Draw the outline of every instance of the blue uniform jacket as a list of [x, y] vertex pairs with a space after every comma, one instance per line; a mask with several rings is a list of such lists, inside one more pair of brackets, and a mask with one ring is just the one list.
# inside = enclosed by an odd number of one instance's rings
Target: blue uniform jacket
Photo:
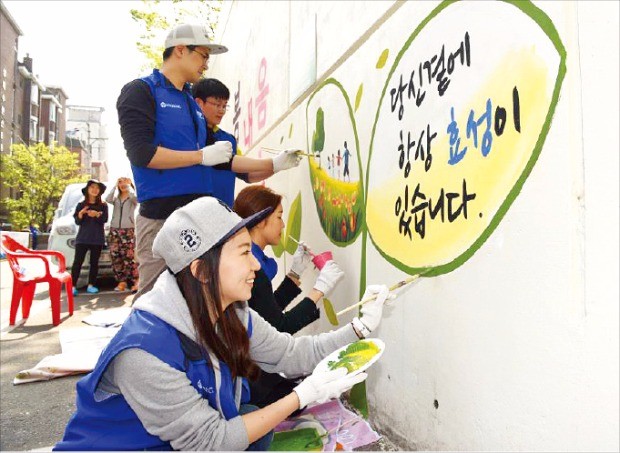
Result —
[[[171, 450], [170, 444], [148, 433], [135, 413], [128, 404], [122, 394], [99, 394], [97, 387], [107, 367], [117, 354], [128, 348], [139, 348], [155, 356], [175, 369], [185, 372], [192, 385], [211, 406], [219, 410], [222, 416], [228, 420], [238, 415], [239, 404], [249, 401], [249, 387], [245, 378], [233, 380], [228, 365], [218, 361], [219, 375], [215, 375], [214, 368], [207, 358], [207, 354], [200, 346], [168, 324], [152, 314], [141, 310], [134, 310], [102, 353], [93, 371], [77, 383], [77, 409], [69, 421], [63, 439], [55, 446], [55, 450]], [[249, 315], [246, 323], [249, 337], [252, 333], [251, 319]], [[211, 360], [218, 360], [211, 354]]]
[[[188, 83], [181, 92], [166, 81], [165, 77], [155, 68], [152, 74], [141, 79], [148, 84], [155, 101], [156, 118], [154, 144], [178, 151], [196, 151], [205, 146], [207, 133], [203, 114], [193, 98]], [[181, 168], [160, 170], [132, 165], [132, 169], [138, 196], [138, 202], [153, 199], [180, 195], [197, 194], [211, 195], [213, 189], [212, 174], [214, 170], [210, 167], [199, 165]]]

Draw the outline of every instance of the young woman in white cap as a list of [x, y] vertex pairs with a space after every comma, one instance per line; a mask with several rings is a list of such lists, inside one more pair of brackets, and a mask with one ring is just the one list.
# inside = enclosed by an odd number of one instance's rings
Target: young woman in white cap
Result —
[[77, 383], [77, 410], [68, 423], [63, 440], [56, 445], [55, 450], [127, 450], [150, 449], [203, 450], [267, 450], [271, 441], [273, 428], [293, 412], [315, 401], [322, 402], [335, 397], [367, 377], [364, 373], [347, 377], [345, 368], [311, 375], [280, 400], [262, 409], [243, 404], [249, 399], [247, 380], [256, 378], [260, 371], [279, 372], [292, 376], [311, 373], [320, 360], [333, 351], [370, 333], [380, 322], [383, 304], [389, 293], [386, 286], [370, 286], [365, 296], [376, 294], [376, 300], [362, 307], [363, 333], [348, 324], [338, 330], [316, 336], [293, 337], [277, 331], [247, 306], [255, 275], [260, 266], [251, 251], [251, 240], [248, 229], [270, 214], [269, 208], [243, 220], [215, 197], [202, 197], [175, 211], [164, 224], [153, 243], [153, 252], [165, 260], [168, 270], [162, 273], [151, 291], [138, 299], [130, 316], [103, 352], [94, 370]]

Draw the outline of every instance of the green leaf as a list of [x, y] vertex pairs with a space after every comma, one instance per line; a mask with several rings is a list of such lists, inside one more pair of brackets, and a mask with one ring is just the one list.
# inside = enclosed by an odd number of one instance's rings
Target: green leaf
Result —
[[354, 110], [356, 112], [358, 110], [361, 100], [363, 92], [363, 83], [361, 83], [358, 89], [356, 96]]
[[379, 57], [376, 64], [376, 68], [379, 69], [383, 68], [385, 66], [389, 53], [389, 49], [385, 48]]
[[279, 258], [284, 252], [285, 248], [284, 244], [284, 240], [285, 236], [284, 237], [284, 232], [283, 230], [279, 243], [275, 246], [271, 246], [273, 252], [275, 256]]
[[298, 242], [300, 238], [302, 209], [301, 204], [301, 193], [299, 193], [291, 205], [288, 217], [286, 232], [286, 236], [284, 239], [285, 249], [290, 255], [294, 254], [297, 248], [297, 243], [290, 239], [289, 235]]
[[361, 414], [364, 418], [368, 418], [368, 406], [366, 394], [366, 382], [364, 381], [353, 386], [350, 393], [349, 398], [350, 402]]
[[326, 298], [323, 298], [323, 302], [325, 311], [325, 313], [330, 323], [335, 326], [339, 325], [338, 319], [335, 312], [334, 308], [330, 300]]

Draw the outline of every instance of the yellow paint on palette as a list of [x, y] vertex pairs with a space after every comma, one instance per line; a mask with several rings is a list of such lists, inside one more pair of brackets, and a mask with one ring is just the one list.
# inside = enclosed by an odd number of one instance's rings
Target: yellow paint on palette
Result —
[[[437, 136], [432, 145], [432, 164], [428, 173], [424, 169], [424, 162], [411, 160], [412, 168], [409, 177], [405, 180], [402, 169], [370, 186], [366, 214], [369, 231], [375, 244], [387, 255], [411, 268], [432, 267], [449, 263], [466, 251], [486, 229], [523, 172], [532, 155], [550, 106], [554, 80], [557, 74], [550, 74], [546, 63], [530, 48], [507, 53], [503, 61], [498, 62], [496, 69], [471, 98], [460, 94], [461, 105], [455, 103], [455, 118], [458, 124], [461, 149], [467, 145], [467, 151], [462, 160], [454, 165], [448, 163], [449, 135], [446, 131], [450, 117], [447, 111], [445, 124], [431, 124]], [[431, 220], [428, 207], [425, 211], [425, 239], [416, 234], [413, 217], [410, 223], [412, 238], [399, 233], [399, 218], [395, 214], [395, 202], [399, 196], [404, 200], [405, 186], [409, 185], [409, 210], [416, 185], [420, 183], [420, 190], [435, 204], [442, 190], [459, 194], [453, 201], [453, 211], [461, 206], [463, 180], [467, 181], [467, 194], [475, 194], [475, 199], [467, 203], [467, 220], [462, 214], [452, 223], [447, 220], [448, 208], [447, 201], [444, 196], [445, 219], [442, 223], [439, 215]], [[467, 138], [466, 131], [469, 112], [473, 108], [476, 120], [484, 113], [488, 98], [491, 98], [493, 120], [491, 126], [493, 137], [491, 150], [485, 158], [481, 151], [482, 135], [486, 128], [486, 123], [478, 127], [478, 148], [474, 147], [473, 137]], [[496, 136], [494, 129], [495, 110], [498, 105], [506, 109], [506, 121], [502, 136]], [[515, 130], [513, 110], [513, 89], [516, 85], [518, 90], [520, 109], [520, 133]], [[455, 93], [448, 89], [447, 96]]]

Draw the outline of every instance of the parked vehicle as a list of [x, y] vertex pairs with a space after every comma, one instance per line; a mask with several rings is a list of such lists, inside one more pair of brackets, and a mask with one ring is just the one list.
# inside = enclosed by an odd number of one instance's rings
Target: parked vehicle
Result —
[[[75, 243], [78, 227], [75, 223], [73, 216], [76, 205], [84, 198], [82, 191], [85, 183], [76, 183], [67, 185], [55, 212], [48, 241], [48, 249], [61, 252], [65, 257], [67, 269], [70, 270], [73, 263], [75, 252]], [[107, 241], [99, 260], [99, 271], [98, 275], [101, 277], [114, 277], [110, 253]], [[86, 282], [90, 266], [89, 263], [89, 255], [87, 255], [81, 269], [80, 278], [77, 286], [81, 286]], [[105, 182], [107, 188], [106, 193], [102, 194], [103, 199], [108, 191], [116, 189], [112, 184]], [[110, 225], [108, 221], [104, 226], [106, 241], [108, 236]]]

